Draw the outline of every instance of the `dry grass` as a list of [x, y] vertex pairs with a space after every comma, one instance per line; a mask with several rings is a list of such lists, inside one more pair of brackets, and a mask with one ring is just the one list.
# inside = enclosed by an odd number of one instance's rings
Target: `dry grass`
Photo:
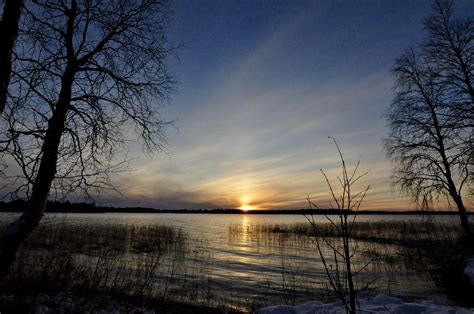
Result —
[[206, 256], [195, 256], [201, 251], [191, 251], [190, 247], [196, 244], [181, 229], [158, 225], [147, 225], [143, 226], [107, 224], [103, 225], [88, 225], [84, 224], [74, 225], [60, 223], [41, 225], [32, 233], [19, 252], [13, 268], [0, 287], [3, 293], [45, 293], [70, 289], [85, 294], [101, 291], [138, 299], [156, 299], [196, 303], [208, 303], [208, 297], [203, 289], [197, 289], [196, 278], [200, 280], [207, 275], [198, 262], [191, 262], [201, 260]]
[[[402, 243], [402, 242], [431, 240], [442, 241], [455, 241], [461, 238], [463, 234], [459, 224], [446, 222], [399, 221], [356, 222], [356, 220], [351, 233], [351, 237], [355, 239], [363, 240], [384, 242], [389, 241]], [[279, 224], [268, 224], [251, 225], [246, 231], [248, 234], [256, 236], [260, 234], [274, 234], [290, 236], [315, 236], [313, 229], [309, 223]], [[318, 226], [318, 236], [331, 237], [336, 237], [334, 230], [329, 223], [320, 223]], [[237, 225], [231, 225], [229, 228], [229, 234], [237, 234], [243, 230]]]

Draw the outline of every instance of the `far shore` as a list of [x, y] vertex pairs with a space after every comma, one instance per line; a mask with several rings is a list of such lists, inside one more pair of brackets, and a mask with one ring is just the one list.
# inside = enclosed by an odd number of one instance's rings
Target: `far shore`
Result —
[[[229, 214], [262, 215], [326, 215], [337, 214], [338, 211], [333, 209], [272, 209], [250, 210], [246, 211], [239, 209], [224, 208], [206, 209], [159, 209], [144, 207], [123, 207], [101, 206], [91, 203], [81, 203], [59, 202], [49, 202], [45, 213], [138, 213], [171, 214]], [[428, 211], [418, 210], [410, 210], [406, 211], [400, 210], [361, 210], [348, 213], [351, 215], [355, 214], [360, 215], [458, 215], [457, 211], [439, 210]], [[26, 201], [22, 200], [17, 200], [9, 202], [0, 202], [0, 212], [9, 213], [22, 212], [26, 205]], [[472, 211], [470, 215], [474, 214]]]

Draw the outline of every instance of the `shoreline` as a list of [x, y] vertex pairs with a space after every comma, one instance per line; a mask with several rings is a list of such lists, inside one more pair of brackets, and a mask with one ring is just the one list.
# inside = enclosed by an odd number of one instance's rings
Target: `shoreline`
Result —
[[[204, 208], [192, 209], [188, 208], [172, 209], [166, 208], [160, 209], [148, 207], [127, 207], [101, 206], [94, 203], [78, 203], [50, 201], [47, 205], [45, 213], [141, 213], [164, 214], [206, 214], [243, 215], [241, 214], [250, 215], [326, 215], [339, 214], [338, 210], [326, 208], [316, 209], [294, 208], [296, 209], [267, 209], [243, 210], [236, 208]], [[348, 215], [423, 215], [427, 216], [448, 215], [458, 215], [458, 211], [448, 210], [435, 210], [431, 211], [419, 210], [400, 210], [395, 209], [391, 210], [370, 210], [348, 211]], [[0, 201], [0, 213], [13, 213], [22, 212], [27, 205], [26, 200], [15, 200], [8, 202]], [[468, 210], [468, 215], [474, 215], [474, 212]]]

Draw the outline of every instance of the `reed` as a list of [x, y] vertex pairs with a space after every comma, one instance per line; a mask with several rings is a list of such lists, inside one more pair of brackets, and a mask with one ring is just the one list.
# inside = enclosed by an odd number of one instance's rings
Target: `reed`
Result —
[[204, 269], [199, 267], [199, 262], [206, 259], [202, 250], [195, 251], [193, 258], [189, 257], [190, 247], [196, 244], [179, 228], [157, 225], [123, 225], [109, 224], [99, 225], [52, 223], [38, 226], [21, 248], [13, 268], [6, 279], [0, 286], [3, 293], [13, 293], [18, 294], [35, 292], [44, 293], [69, 289], [85, 294], [96, 292], [106, 292], [141, 299], [169, 300], [198, 303], [209, 303], [202, 283], [207, 274]]
[[[449, 222], [415, 221], [377, 221], [375, 222], [355, 222], [351, 235], [352, 238], [370, 241], [379, 241], [383, 242], [388, 241], [398, 242], [402, 245], [404, 241], [438, 240], [447, 241], [455, 241], [460, 239], [463, 235], [458, 224]], [[277, 224], [266, 223], [262, 224], [250, 225], [246, 231], [249, 235], [254, 236], [265, 234], [277, 234], [289, 238], [292, 236], [315, 236], [312, 226], [307, 223]], [[318, 234], [327, 237], [335, 237], [334, 230], [329, 223], [317, 223]], [[236, 235], [242, 230], [236, 224], [229, 226], [229, 233]]]

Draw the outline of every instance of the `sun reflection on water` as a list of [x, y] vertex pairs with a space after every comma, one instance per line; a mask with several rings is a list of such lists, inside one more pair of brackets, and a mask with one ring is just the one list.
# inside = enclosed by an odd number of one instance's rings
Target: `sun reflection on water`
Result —
[[243, 250], [248, 251], [249, 249], [248, 245], [250, 244], [249, 232], [250, 227], [249, 216], [245, 215], [242, 215], [241, 228], [241, 235], [239, 243]]

